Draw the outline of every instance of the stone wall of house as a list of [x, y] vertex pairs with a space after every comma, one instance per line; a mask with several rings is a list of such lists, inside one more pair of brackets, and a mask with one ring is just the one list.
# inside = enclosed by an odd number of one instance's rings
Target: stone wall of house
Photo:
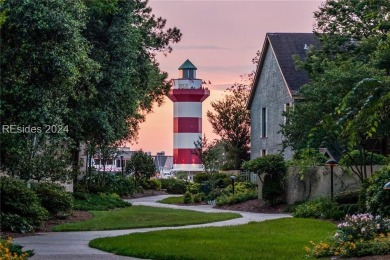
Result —
[[[289, 167], [286, 182], [285, 199], [288, 204], [291, 204], [297, 201], [301, 201], [307, 199], [312, 199], [322, 197], [330, 197], [331, 183], [331, 172], [328, 166], [319, 166], [312, 169], [306, 173], [302, 180], [300, 172], [302, 168], [298, 167]], [[333, 186], [335, 195], [340, 192], [351, 190], [355, 190], [360, 188], [361, 182], [356, 175], [346, 168], [337, 166], [333, 168], [334, 174], [334, 181]], [[371, 166], [366, 166], [368, 176], [371, 176], [372, 172], [379, 170], [381, 166], [377, 165], [374, 165], [371, 172]]]
[[[260, 156], [265, 149], [267, 154], [277, 154], [282, 148], [282, 135], [279, 133], [280, 125], [284, 123], [284, 118], [282, 115], [285, 103], [292, 103], [293, 101], [283, 78], [275, 56], [271, 46], [270, 45], [267, 51], [258, 83], [251, 107], [251, 160]], [[267, 138], [262, 138], [261, 134], [262, 122], [262, 108], [267, 107]], [[292, 153], [290, 149], [284, 151], [284, 159], [291, 159]]]

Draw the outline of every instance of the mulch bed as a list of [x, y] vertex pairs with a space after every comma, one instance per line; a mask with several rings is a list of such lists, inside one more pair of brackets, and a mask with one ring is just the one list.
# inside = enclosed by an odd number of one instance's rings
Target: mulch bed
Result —
[[158, 190], [160, 191], [152, 190], [145, 190], [144, 192], [122, 197], [124, 199], [133, 199], [138, 198], [151, 196], [164, 195], [168, 195], [168, 193], [164, 190]]
[[256, 199], [252, 200], [249, 200], [245, 202], [233, 205], [215, 206], [215, 208], [224, 209], [228, 210], [241, 211], [257, 213], [267, 213], [271, 214], [280, 213], [285, 213], [285, 209], [287, 208], [287, 204], [281, 204], [273, 206], [272, 205], [268, 205], [264, 202], [260, 200]]

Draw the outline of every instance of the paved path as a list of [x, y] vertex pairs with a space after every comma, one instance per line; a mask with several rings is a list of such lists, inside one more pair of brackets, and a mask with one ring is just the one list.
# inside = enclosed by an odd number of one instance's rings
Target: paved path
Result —
[[215, 209], [211, 205], [191, 206], [181, 206], [156, 203], [157, 201], [173, 195], [158, 195], [160, 196], [147, 197], [129, 200], [134, 205], [140, 205], [178, 209], [186, 209], [204, 212], [233, 212], [241, 214], [242, 218], [205, 224], [193, 225], [178, 227], [147, 228], [123, 230], [101, 231], [60, 232], [52, 232], [38, 233], [33, 236], [23, 237], [13, 239], [16, 243], [23, 245], [25, 250], [34, 249], [35, 255], [30, 259], [59, 260], [71, 259], [84, 260], [100, 259], [104, 260], [125, 259], [138, 259], [134, 258], [118, 256], [88, 247], [89, 241], [100, 237], [106, 237], [122, 235], [126, 234], [161, 230], [191, 228], [217, 226], [238, 225], [247, 223], [253, 221], [257, 222], [266, 220], [287, 217], [291, 215], [283, 214], [269, 214], [253, 213]]

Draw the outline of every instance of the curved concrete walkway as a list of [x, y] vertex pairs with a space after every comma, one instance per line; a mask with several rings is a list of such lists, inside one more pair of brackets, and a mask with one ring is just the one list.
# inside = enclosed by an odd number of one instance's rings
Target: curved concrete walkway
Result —
[[83, 260], [102, 259], [106, 260], [123, 259], [139, 259], [137, 258], [125, 257], [116, 255], [88, 247], [89, 241], [95, 238], [117, 236], [127, 234], [172, 229], [195, 228], [202, 227], [235, 225], [245, 224], [252, 221], [258, 222], [271, 219], [290, 217], [288, 214], [266, 214], [224, 210], [218, 209], [214, 209], [211, 205], [189, 206], [180, 206], [156, 203], [157, 201], [173, 195], [161, 195], [159, 196], [147, 197], [128, 200], [134, 205], [141, 205], [155, 207], [160, 207], [176, 209], [185, 209], [204, 212], [232, 212], [241, 214], [242, 218], [205, 224], [183, 226], [179, 227], [142, 228], [137, 229], [102, 231], [59, 232], [52, 232], [38, 233], [33, 236], [15, 238], [14, 242], [24, 246], [24, 250], [34, 249], [35, 255], [30, 259], [50, 259], [57, 260], [74, 259]]

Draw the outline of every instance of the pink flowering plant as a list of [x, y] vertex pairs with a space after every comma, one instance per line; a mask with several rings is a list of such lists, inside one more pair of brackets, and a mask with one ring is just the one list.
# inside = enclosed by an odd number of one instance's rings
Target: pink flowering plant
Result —
[[374, 216], [370, 214], [358, 214], [356, 215], [347, 215], [344, 222], [339, 224], [336, 234], [326, 242], [315, 243], [311, 242], [311, 247], [306, 247], [306, 250], [309, 254], [309, 256], [319, 257], [336, 255], [349, 257], [356, 256], [390, 254], [390, 219], [379, 216]]
[[337, 239], [342, 242], [364, 240], [371, 240], [379, 234], [387, 234], [390, 230], [390, 220], [379, 216], [374, 217], [373, 215], [369, 214], [358, 214], [356, 215], [346, 215], [345, 222], [338, 224], [338, 230], [335, 235], [335, 239]]

